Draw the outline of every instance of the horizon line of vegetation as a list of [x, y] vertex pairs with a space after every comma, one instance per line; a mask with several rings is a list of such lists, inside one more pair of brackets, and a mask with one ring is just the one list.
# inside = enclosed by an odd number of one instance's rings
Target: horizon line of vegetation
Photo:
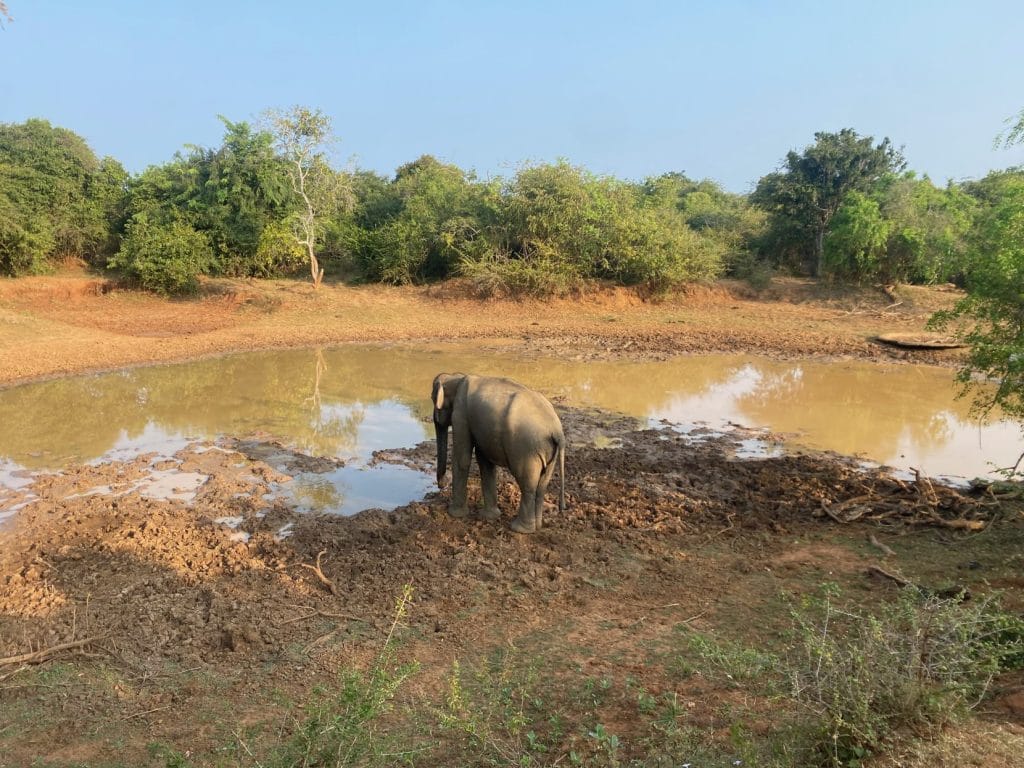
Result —
[[[811, 145], [788, 152], [779, 168], [763, 176], [750, 194], [730, 193], [712, 179], [694, 180], [677, 171], [635, 182], [597, 174], [565, 161], [521, 165], [509, 178], [486, 179], [426, 155], [399, 167], [391, 178], [364, 169], [336, 170], [329, 160], [334, 137], [329, 119], [319, 110], [298, 106], [264, 112], [257, 126], [220, 117], [226, 133], [217, 149], [188, 145], [167, 162], [131, 176], [113, 157], [99, 159], [81, 136], [41, 119], [0, 125], [0, 275], [14, 276], [45, 272], [67, 259], [83, 259], [92, 269], [113, 273], [143, 288], [168, 295], [195, 292], [201, 276], [276, 277], [307, 271], [317, 288], [327, 273], [341, 281], [415, 284], [461, 276], [480, 295], [563, 295], [598, 280], [663, 292], [688, 282], [731, 276], [764, 286], [776, 271], [858, 283], [955, 283], [969, 292], [955, 309], [935, 317], [935, 327], [951, 327], [971, 344], [971, 357], [960, 378], [967, 386], [977, 373], [1001, 382], [995, 401], [1024, 420], [1024, 177], [1020, 166], [940, 187], [909, 169], [902, 153], [886, 138], [878, 142], [851, 129], [815, 133]], [[996, 142], [1008, 146], [1024, 142], [1024, 111]]]

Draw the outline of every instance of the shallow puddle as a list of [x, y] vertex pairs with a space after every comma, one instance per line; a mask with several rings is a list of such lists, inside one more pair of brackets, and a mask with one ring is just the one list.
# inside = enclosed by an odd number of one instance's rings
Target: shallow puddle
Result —
[[[903, 469], [915, 467], [932, 476], [975, 477], [1013, 462], [1024, 447], [1019, 426], [1005, 421], [981, 425], [967, 417], [967, 403], [956, 399], [951, 371], [925, 367], [847, 362], [778, 362], [750, 356], [684, 357], [662, 362], [582, 362], [477, 351], [467, 345], [431, 349], [355, 346], [334, 349], [265, 352], [52, 381], [0, 390], [0, 489], [23, 483], [23, 470], [45, 470], [154, 452], [169, 455], [189, 442], [227, 436], [277, 440], [304, 454], [342, 458], [346, 466], [326, 472], [297, 473], [288, 491], [301, 507], [346, 513], [371, 506], [392, 507], [423, 496], [433, 479], [404, 467], [369, 464], [373, 450], [411, 446], [433, 437], [428, 396], [431, 380], [439, 371], [469, 371], [510, 376], [568, 404], [599, 407], [658, 422], [669, 421], [685, 432], [696, 424], [718, 429], [735, 425], [787, 434], [789, 443], [842, 452]], [[776, 447], [750, 444], [749, 455], [770, 455]]]

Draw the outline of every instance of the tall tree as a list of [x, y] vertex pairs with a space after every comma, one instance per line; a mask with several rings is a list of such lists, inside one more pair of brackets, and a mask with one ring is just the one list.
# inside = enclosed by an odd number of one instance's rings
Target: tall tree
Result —
[[963, 322], [962, 336], [971, 347], [966, 365], [960, 372], [959, 379], [968, 389], [981, 381], [996, 381], [998, 386], [992, 396], [987, 388], [978, 388], [976, 404], [983, 411], [998, 403], [1009, 414], [1024, 422], [1024, 173], [1005, 174], [1000, 181], [1001, 196], [994, 204], [979, 213], [971, 243], [974, 254], [967, 277], [967, 296], [950, 312], [939, 313], [932, 321], [940, 327], [954, 320]]
[[46, 120], [31, 119], [21, 124], [0, 124], [0, 242], [0, 272], [14, 274], [45, 269], [48, 261], [70, 257], [78, 257], [101, 263], [111, 245], [111, 230], [124, 196], [127, 175], [119, 163], [109, 158], [99, 160], [82, 137], [66, 129], [53, 126]]
[[292, 217], [292, 230], [297, 242], [306, 250], [314, 288], [320, 287], [324, 273], [316, 256], [317, 247], [322, 238], [326, 219], [349, 203], [350, 191], [345, 179], [331, 168], [327, 155], [328, 148], [333, 140], [330, 118], [317, 109], [295, 106], [287, 110], [268, 110], [265, 114], [266, 125], [274, 137], [275, 148], [286, 163], [293, 190], [299, 200], [298, 209]]
[[361, 173], [357, 180], [360, 196], [356, 220], [363, 228], [354, 248], [365, 276], [386, 282], [400, 284], [451, 276], [456, 271], [462, 259], [478, 257], [489, 248], [487, 233], [494, 212], [489, 206], [496, 196], [494, 185], [478, 182], [472, 174], [427, 155], [398, 168], [391, 183]]
[[821, 132], [815, 133], [815, 143], [805, 148], [800, 155], [791, 150], [787, 155], [782, 169], [762, 178], [752, 196], [752, 202], [768, 211], [771, 229], [787, 232], [801, 241], [812, 272], [815, 276], [822, 274], [824, 263], [824, 244], [829, 225], [851, 191], [866, 192], [886, 174], [902, 170], [906, 163], [900, 151], [892, 147], [888, 137], [875, 146], [872, 137], [860, 137], [854, 130], [847, 128], [835, 133]]
[[[957, 375], [965, 391], [974, 390], [974, 407], [984, 413], [997, 406], [1024, 426], [1024, 171], [1012, 170], [992, 173], [982, 181], [967, 185], [968, 191], [978, 197], [982, 204], [972, 236], [974, 254], [967, 276], [967, 295], [951, 311], [937, 313], [929, 322], [939, 328], [958, 323], [960, 336], [970, 345], [969, 356]], [[1018, 124], [1002, 142], [1007, 147], [1024, 142], [1024, 111]], [[1024, 453], [1005, 471], [1011, 476], [1019, 474]], [[996, 382], [994, 391], [981, 385]]]
[[1009, 118], [1006, 123], [1012, 123], [1008, 129], [996, 138], [996, 145], [1008, 148], [1017, 144], [1024, 143], [1024, 110], [1023, 108], [1016, 118]]

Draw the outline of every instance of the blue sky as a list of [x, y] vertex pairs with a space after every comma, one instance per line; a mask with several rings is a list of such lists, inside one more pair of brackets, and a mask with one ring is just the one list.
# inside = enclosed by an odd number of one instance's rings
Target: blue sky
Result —
[[814, 132], [849, 128], [902, 145], [910, 166], [941, 183], [1024, 163], [1024, 148], [993, 150], [993, 138], [1024, 106], [1024, 4], [1023, 0], [814, 2], [734, 0], [695, 2], [510, 1], [266, 2], [259, 0], [6, 0], [14, 20], [0, 34], [0, 123], [40, 116], [83, 135], [99, 155], [113, 155], [133, 171], [164, 162], [185, 145], [219, 146], [224, 131], [216, 116], [252, 121], [265, 108], [300, 104], [321, 108], [333, 119], [343, 158], [385, 174], [426, 152], [485, 176], [508, 173], [518, 162], [566, 159], [595, 171], [634, 180], [671, 170], [717, 180], [733, 191], [747, 191], [791, 150], [811, 144]]

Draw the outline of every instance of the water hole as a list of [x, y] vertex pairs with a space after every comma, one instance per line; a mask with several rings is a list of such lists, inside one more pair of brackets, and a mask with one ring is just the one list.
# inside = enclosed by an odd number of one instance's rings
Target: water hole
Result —
[[[957, 399], [951, 371], [932, 367], [845, 362], [781, 362], [748, 355], [693, 356], [657, 362], [583, 361], [522, 356], [464, 345], [433, 348], [364, 346], [238, 354], [220, 358], [60, 379], [0, 390], [0, 514], [4, 513], [4, 491], [12, 498], [35, 472], [55, 471], [70, 465], [126, 459], [145, 453], [168, 455], [192, 441], [210, 441], [222, 436], [265, 436], [304, 454], [342, 458], [345, 465], [327, 472], [298, 472], [286, 492], [299, 507], [346, 514], [370, 507], [393, 507], [423, 496], [433, 485], [433, 477], [406, 467], [369, 462], [374, 450], [412, 446], [431, 438], [429, 386], [437, 371], [458, 371], [509, 376], [567, 404], [612, 410], [689, 433], [699, 426], [721, 431], [735, 424], [786, 436], [785, 445], [830, 450], [904, 470], [916, 468], [929, 476], [962, 479], [995, 475], [997, 469], [1014, 461], [1024, 448], [1020, 426], [1004, 420], [980, 423], [969, 416], [968, 401]], [[748, 453], [756, 456], [764, 447], [754, 445]]]

